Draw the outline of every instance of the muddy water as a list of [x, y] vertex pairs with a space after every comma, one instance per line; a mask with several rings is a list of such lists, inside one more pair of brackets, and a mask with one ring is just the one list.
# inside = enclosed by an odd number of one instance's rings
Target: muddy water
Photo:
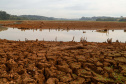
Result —
[[48, 29], [40, 30], [41, 29], [35, 30], [23, 30], [15, 28], [13, 29], [14, 28], [9, 28], [5, 30], [5, 28], [3, 32], [1, 28], [0, 34], [0, 38], [3, 39], [14, 40], [18, 41], [17, 40], [25, 41], [25, 37], [26, 38], [29, 40], [34, 40], [39, 39], [37, 40], [52, 41], [56, 41], [54, 40], [61, 41], [72, 41], [74, 36], [74, 41], [79, 42], [81, 37], [85, 38], [88, 42], [105, 42], [108, 38], [112, 38], [113, 43], [114, 42], [117, 40], [118, 40], [122, 42], [125, 42], [126, 40], [126, 32], [123, 31], [125, 30], [113, 30], [115, 31], [110, 30], [107, 32], [96, 32], [96, 30], [67, 30], [69, 31], [65, 30], [48, 30], [50, 29], [46, 30]]

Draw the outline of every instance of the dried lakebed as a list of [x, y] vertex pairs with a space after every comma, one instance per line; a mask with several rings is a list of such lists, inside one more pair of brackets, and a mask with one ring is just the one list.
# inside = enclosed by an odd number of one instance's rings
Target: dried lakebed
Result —
[[[0, 39], [0, 84], [126, 84], [126, 43], [112, 42], [107, 43], [85, 42], [87, 41], [81, 42], [55, 42], [49, 41], [51, 42], [45, 41], [13, 41]], [[58, 23], [55, 21], [24, 21], [20, 24], [15, 23], [15, 21], [0, 21], [0, 24], [3, 26], [19, 28], [23, 29], [27, 28], [28, 29], [49, 29], [47, 28], [54, 29], [78, 29], [76, 30], [83, 29], [81, 30], [87, 29], [94, 30], [107, 28], [107, 29], [123, 29], [121, 33], [122, 33], [125, 28], [126, 30], [126, 23], [114, 22], [77, 22], [63, 22], [58, 21]], [[83, 35], [88, 34], [87, 30], [86, 33], [79, 32]], [[74, 35], [71, 35], [70, 41], [72, 40]], [[1, 30], [0, 31], [4, 32], [8, 29], [4, 29], [4, 30], [5, 31]], [[16, 33], [16, 37], [18, 35], [16, 31], [12, 33]], [[121, 38], [126, 39], [122, 36], [119, 37]], [[98, 33], [101, 34], [107, 34], [105, 33]], [[58, 41], [58, 35], [56, 35]], [[55, 40], [55, 36], [54, 38], [51, 40]], [[110, 30], [109, 35], [112, 31]], [[89, 37], [86, 39], [89, 40]], [[19, 39], [18, 37], [16, 40]], [[9, 37], [8, 34], [7, 37]], [[3, 33], [6, 34], [8, 33]], [[113, 40], [114, 42], [114, 37]]]
[[[87, 41], [89, 41], [89, 38], [94, 37], [90, 39], [100, 39], [100, 40], [106, 37], [105, 42], [107, 38], [109, 38], [116, 37], [115, 40], [117, 39], [120, 41], [125, 40], [124, 35], [125, 37], [125, 33], [124, 30], [116, 30], [114, 31], [110, 30], [107, 32], [96, 32], [96, 30], [68, 30], [70, 31], [62, 30], [24, 30], [9, 28], [4, 29], [6, 28], [1, 28], [0, 37], [0, 50], [0, 84], [126, 84], [126, 43], [112, 42], [106, 43], [88, 42], [84, 41], [84, 42], [58, 42], [59, 37], [58, 36], [62, 35], [67, 37], [60, 37], [62, 41], [71, 41], [74, 35], [74, 40], [76, 41], [77, 36], [79, 37], [78, 41], [80, 41], [80, 38], [83, 37], [87, 38]], [[56, 40], [56, 36], [57, 38], [57, 42], [50, 41], [30, 41], [37, 39], [41, 40], [41, 39], [35, 37], [39, 37], [45, 40], [46, 40], [50, 39], [53, 34], [55, 34], [53, 38], [50, 40]], [[12, 40], [23, 40], [26, 38], [30, 40], [24, 41], [9, 41]], [[4, 40], [3, 36], [6, 36], [8, 40]], [[96, 34], [98, 36], [92, 37]], [[63, 40], [67, 38], [68, 36], [68, 40]], [[18, 38], [22, 36], [23, 36], [23, 38]], [[98, 37], [101, 36], [101, 39]], [[29, 37], [33, 37], [31, 38], [27, 38]], [[122, 38], [122, 40], [121, 39], [117, 38]]]
[[72, 40], [76, 42], [80, 42], [80, 39], [83, 38], [89, 42], [103, 42], [107, 41], [108, 38], [112, 38], [113, 43], [114, 42], [117, 40], [118, 40], [122, 42], [125, 42], [126, 40], [125, 35], [126, 37], [126, 32], [123, 30], [109, 30], [106, 32], [98, 32], [95, 30], [66, 30], [60, 29], [61, 30], [56, 29], [58, 30], [51, 29], [53, 30], [49, 29], [40, 29], [34, 30], [36, 29], [27, 30], [23, 29], [11, 28], [6, 29], [8, 28], [4, 29], [3, 32], [1, 28], [0, 33], [0, 38], [3, 39], [12, 40], [16, 40], [16, 41], [18, 40], [25, 41], [25, 37], [26, 38], [29, 40], [35, 40], [37, 39], [43, 41], [41, 40], [48, 41], [63, 41], [65, 42], [72, 41]]
[[0, 84], [126, 84], [126, 43], [121, 43], [115, 42], [117, 43], [105, 43], [85, 42], [57, 42], [37, 41], [17, 41], [1, 40], [0, 38]]

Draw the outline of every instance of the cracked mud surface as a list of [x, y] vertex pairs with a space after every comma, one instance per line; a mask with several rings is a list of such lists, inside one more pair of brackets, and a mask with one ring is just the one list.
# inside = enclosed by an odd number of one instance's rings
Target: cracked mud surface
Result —
[[120, 83], [125, 84], [126, 82], [126, 44], [124, 43], [117, 43], [119, 42], [108, 44], [110, 43], [104, 43], [84, 42], [54, 42], [34, 41], [24, 41], [26, 42], [20, 41], [15, 41], [1, 40], [0, 38], [0, 84], [102, 84], [106, 83], [113, 84]]
[[[106, 43], [84, 42], [56, 42], [34, 41], [14, 41], [4, 40], [0, 39], [0, 84], [102, 84], [106, 83], [111, 84], [126, 84], [126, 43], [117, 43], [119, 42], [111, 43]], [[126, 23], [124, 22], [97, 22], [65, 21], [0, 21], [0, 25], [6, 26], [9, 27], [14, 27], [22, 29], [76, 29], [105, 29], [103, 28], [110, 29], [126, 29]]]

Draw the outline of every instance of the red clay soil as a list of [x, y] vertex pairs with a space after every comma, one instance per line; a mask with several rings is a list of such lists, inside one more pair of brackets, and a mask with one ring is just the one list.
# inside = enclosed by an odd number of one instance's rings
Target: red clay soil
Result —
[[[106, 43], [84, 42], [57, 42], [33, 41], [14, 41], [4, 40], [0, 39], [0, 84], [108, 84], [126, 84], [126, 43], [122, 43], [114, 42], [116, 43], [111, 43], [111, 41], [107, 41], [110, 43]], [[9, 27], [13, 27], [23, 29], [78, 29], [126, 29], [126, 22], [96, 22], [74, 21], [0, 21], [0, 25]]]
[[104, 84], [102, 83], [109, 84], [126, 84], [126, 43], [117, 43], [119, 42], [113, 43], [104, 43], [84, 42], [54, 42], [34, 41], [15, 41], [1, 40], [0, 38], [0, 84]]
[[0, 25], [1, 24], [5, 25], [3, 26], [12, 27], [24, 29], [69, 29], [67, 30], [72, 29], [77, 29], [75, 30], [83, 29], [87, 29], [91, 30], [98, 29], [126, 29], [126, 22], [99, 22], [93, 21], [95, 22], [91, 21], [92, 22], [88, 21], [0, 21]]

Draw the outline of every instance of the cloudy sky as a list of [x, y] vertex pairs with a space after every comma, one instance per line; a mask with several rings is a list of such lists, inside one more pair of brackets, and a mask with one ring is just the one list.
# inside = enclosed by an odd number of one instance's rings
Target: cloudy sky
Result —
[[63, 18], [79, 18], [83, 16], [87, 17], [94, 16], [113, 16], [115, 17], [126, 16], [126, 0], [0, 0], [0, 10], [6, 11], [8, 13], [15, 15], [29, 15], [27, 14], [34, 15], [39, 15], [52, 17]]

